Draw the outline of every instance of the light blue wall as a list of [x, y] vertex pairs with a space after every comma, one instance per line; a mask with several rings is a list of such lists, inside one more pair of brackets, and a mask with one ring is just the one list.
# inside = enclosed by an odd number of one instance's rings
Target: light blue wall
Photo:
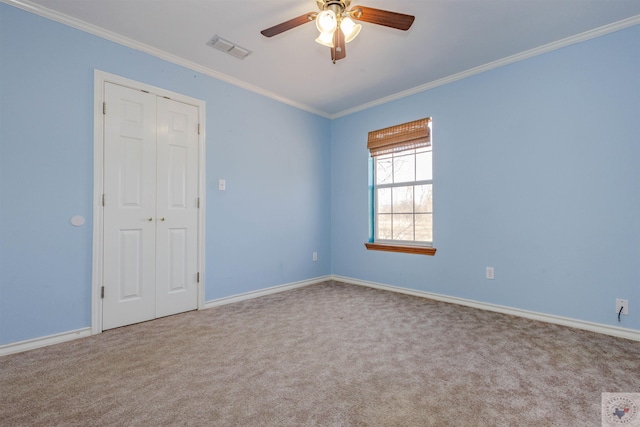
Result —
[[[97, 69], [204, 100], [207, 104], [206, 165], [207, 169], [206, 300], [322, 276], [330, 274], [330, 121], [187, 69], [0, 3], [0, 345], [90, 326], [93, 195], [93, 71]], [[85, 227], [75, 228], [68, 222], [73, 215], [83, 215], [87, 220]], [[227, 192], [218, 192], [218, 178], [226, 178]], [[312, 251], [319, 252], [319, 262], [312, 262]]]
[[[332, 121], [332, 274], [583, 320], [640, 330], [640, 25], [555, 51]], [[435, 257], [367, 251], [363, 245], [368, 236], [367, 154], [366, 139], [368, 131], [428, 116], [433, 117], [434, 153], [434, 246], [438, 249]], [[615, 298], [629, 299], [631, 314], [618, 323], [615, 312]], [[495, 280], [484, 279], [486, 265], [495, 267]]]
[[[207, 101], [207, 169], [206, 300], [332, 274], [640, 330], [640, 113], [640, 27], [636, 26], [345, 117], [329, 121], [187, 69], [0, 3], [0, 345], [90, 326], [93, 165], [93, 70], [98, 69]], [[434, 117], [435, 257], [365, 251], [368, 227], [366, 132], [426, 116]], [[614, 312], [614, 298], [629, 298], [632, 314], [618, 324]], [[88, 219], [85, 227], [73, 228], [68, 220], [77, 213]], [[484, 267], [495, 266], [496, 280], [484, 280]], [[219, 177], [227, 180], [227, 192], [217, 191]], [[319, 252], [319, 262], [311, 262], [311, 252]]]

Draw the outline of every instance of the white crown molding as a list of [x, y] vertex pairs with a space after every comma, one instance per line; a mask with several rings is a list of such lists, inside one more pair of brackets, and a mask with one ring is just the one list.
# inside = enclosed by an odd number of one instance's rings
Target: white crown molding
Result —
[[504, 58], [458, 73], [395, 94], [330, 115], [329, 119], [334, 119], [345, 116], [377, 106], [416, 94], [494, 69], [550, 52], [562, 48], [598, 37], [636, 25], [640, 24], [640, 14], [635, 16], [563, 39]]
[[439, 294], [399, 287], [346, 277], [333, 275], [332, 279], [339, 282], [395, 292], [470, 307], [544, 322], [598, 333], [636, 341], [640, 341], [640, 331], [634, 329], [624, 328], [553, 315], [514, 308]]
[[116, 43], [151, 55], [169, 62], [203, 74], [266, 97], [325, 118], [330, 118], [329, 114], [325, 112], [281, 96], [275, 93], [253, 85], [230, 76], [179, 57], [167, 52], [139, 42], [86, 22], [38, 5], [32, 3], [27, 0], [0, 0], [2, 2], [82, 31]]
[[449, 76], [358, 106], [333, 114], [325, 112], [287, 98], [240, 80], [155, 48], [69, 16], [32, 3], [27, 0], [0, 0], [2, 2], [80, 30], [136, 50], [144, 52], [159, 58], [261, 95], [305, 111], [330, 119], [334, 119], [348, 115], [441, 86], [487, 71], [571, 45], [639, 24], [640, 24], [640, 14], [635, 16], [576, 35], [532, 49]]

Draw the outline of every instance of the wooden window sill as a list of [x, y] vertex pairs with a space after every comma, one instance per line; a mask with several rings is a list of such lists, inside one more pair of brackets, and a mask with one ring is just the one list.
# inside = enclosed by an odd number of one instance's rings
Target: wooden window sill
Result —
[[415, 246], [408, 246], [388, 244], [372, 243], [365, 243], [366, 248], [369, 250], [375, 250], [384, 251], [405, 253], [425, 255], [434, 256], [436, 252], [436, 248], [431, 247]]

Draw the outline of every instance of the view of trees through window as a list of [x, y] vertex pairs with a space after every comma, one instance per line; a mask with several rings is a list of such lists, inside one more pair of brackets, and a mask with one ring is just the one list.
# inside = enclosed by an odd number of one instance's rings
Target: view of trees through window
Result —
[[432, 154], [431, 147], [423, 147], [375, 157], [375, 241], [401, 241], [407, 243], [412, 242], [426, 244], [433, 242], [432, 209]]

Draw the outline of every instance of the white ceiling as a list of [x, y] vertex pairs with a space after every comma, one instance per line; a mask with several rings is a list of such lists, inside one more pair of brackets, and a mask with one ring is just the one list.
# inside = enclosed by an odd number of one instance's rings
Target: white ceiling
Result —
[[[442, 81], [490, 67], [496, 61], [503, 63], [565, 44], [569, 40], [584, 38], [615, 29], [640, 23], [640, 0], [353, 0], [352, 5], [361, 5], [414, 15], [416, 19], [411, 29], [406, 32], [366, 23], [358, 37], [346, 46], [347, 57], [335, 64], [331, 62], [329, 49], [314, 42], [317, 32], [314, 23], [306, 24], [271, 38], [262, 37], [260, 30], [317, 9], [315, 0], [1, 0], [160, 56], [328, 117], [335, 117], [408, 91], [416, 91]], [[207, 46], [207, 42], [216, 34], [252, 52], [247, 58], [241, 60]]]

